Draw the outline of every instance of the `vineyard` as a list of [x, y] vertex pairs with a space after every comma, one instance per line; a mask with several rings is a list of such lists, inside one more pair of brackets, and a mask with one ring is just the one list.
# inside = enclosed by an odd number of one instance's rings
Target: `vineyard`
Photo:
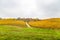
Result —
[[0, 25], [11, 25], [15, 26], [24, 27], [26, 26], [26, 21], [31, 27], [40, 28], [60, 28], [60, 18], [52, 18], [50, 19], [40, 20], [34, 19], [36, 20], [27, 19], [27, 22], [24, 18], [23, 20], [18, 19], [20, 20], [14, 19], [1, 19], [0, 21]]
[[[0, 19], [0, 40], [60, 40], [60, 18], [54, 18], [50, 19], [38, 20], [36, 19], [37, 20], [32, 19], [34, 20], [30, 19]], [[27, 27], [28, 26], [30, 27]], [[58, 30], [58, 28], [59, 28], [59, 29]]]
[[10, 20], [5, 19], [4, 20], [0, 20], [0, 25], [8, 25], [19, 26], [25, 26], [25, 22], [21, 20], [16, 20], [8, 19]]
[[39, 28], [60, 28], [60, 19], [58, 18], [55, 18], [51, 19], [47, 19], [39, 21], [30, 21], [29, 24], [34, 27]]

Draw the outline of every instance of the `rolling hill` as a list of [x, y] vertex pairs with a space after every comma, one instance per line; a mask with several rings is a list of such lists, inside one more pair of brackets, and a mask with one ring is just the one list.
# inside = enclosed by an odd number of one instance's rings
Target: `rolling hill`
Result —
[[[23, 20], [22, 19], [21, 20], [19, 19], [17, 20], [17, 19], [0, 19], [0, 40], [60, 40], [60, 18], [51, 18], [51, 19], [44, 19], [44, 20], [35, 20], [33, 19], [33, 20], [31, 19], [31, 20], [29, 20], [27, 19], [27, 21], [26, 20]], [[32, 27], [32, 28], [27, 28], [27, 25]], [[28, 24], [26, 25], [26, 24]], [[58, 28], [59, 28], [59, 29]]]
[[27, 24], [31, 26], [31, 27], [40, 28], [60, 28], [60, 18], [55, 18], [45, 19], [43, 20], [37, 19], [25, 18], [22, 18], [18, 19], [0, 19], [0, 25], [10, 25], [22, 27], [26, 27], [27, 26], [26, 23], [27, 21]]
[[60, 18], [52, 18], [50, 19], [46, 19], [38, 21], [30, 21], [29, 24], [30, 25], [37, 28], [60, 28]]

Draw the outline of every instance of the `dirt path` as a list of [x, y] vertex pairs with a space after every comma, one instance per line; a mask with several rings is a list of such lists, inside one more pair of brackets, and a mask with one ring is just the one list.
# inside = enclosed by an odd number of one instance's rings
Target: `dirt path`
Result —
[[32, 28], [31, 27], [26, 21], [26, 25], [28, 28]]

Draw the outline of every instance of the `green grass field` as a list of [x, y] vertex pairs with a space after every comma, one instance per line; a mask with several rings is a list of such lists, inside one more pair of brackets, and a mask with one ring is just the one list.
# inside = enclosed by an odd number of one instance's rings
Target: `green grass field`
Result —
[[36, 28], [22, 28], [14, 26], [1, 25], [0, 26], [0, 40], [60, 40], [60, 29], [48, 29]]

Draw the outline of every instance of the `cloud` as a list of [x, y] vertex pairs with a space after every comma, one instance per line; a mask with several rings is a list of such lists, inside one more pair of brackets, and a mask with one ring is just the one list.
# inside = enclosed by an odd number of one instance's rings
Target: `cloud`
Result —
[[42, 18], [55, 17], [60, 17], [60, 0], [0, 0], [0, 17], [35, 17]]
[[[60, 0], [43, 0], [39, 3], [38, 1], [38, 9], [43, 12], [42, 18], [53, 17], [60, 17], [57, 15], [60, 15]], [[41, 11], [40, 14], [42, 14]], [[39, 6], [39, 4], [40, 4], [40, 5]]]

